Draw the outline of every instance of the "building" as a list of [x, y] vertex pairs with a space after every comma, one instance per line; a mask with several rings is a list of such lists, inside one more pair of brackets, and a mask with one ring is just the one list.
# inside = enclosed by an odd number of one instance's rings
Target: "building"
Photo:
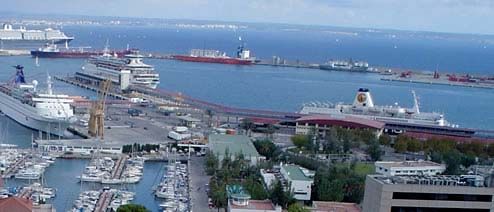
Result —
[[33, 209], [33, 204], [31, 200], [23, 198], [17, 197], [7, 197], [9, 198], [0, 199], [0, 211], [3, 212], [11, 212], [9, 211], [16, 212], [31, 212]]
[[356, 203], [335, 202], [319, 201], [313, 201], [312, 206], [308, 208], [306, 208], [312, 212], [360, 212], [361, 210], [357, 205]]
[[37, 143], [39, 149], [46, 152], [68, 152], [77, 153], [88, 154], [96, 152], [100, 152], [114, 154], [122, 154], [123, 144], [106, 143], [91, 139], [68, 139], [66, 140], [38, 140], [34, 141]]
[[197, 119], [190, 116], [178, 116], [178, 118], [180, 121], [182, 126], [191, 127], [189, 128], [194, 128], [202, 121], [199, 119]]
[[260, 161], [265, 159], [265, 157], [261, 156], [257, 151], [250, 139], [250, 138], [244, 135], [229, 135], [217, 134], [213, 134], [208, 136], [208, 145], [209, 149], [213, 152], [213, 154], [217, 155], [219, 160], [222, 161], [227, 151], [233, 161], [237, 155], [242, 154], [245, 159], [249, 160], [251, 165], [256, 165]]
[[494, 201], [493, 203], [494, 188], [484, 187], [483, 177], [475, 175], [449, 176], [442, 175], [432, 176], [425, 175], [419, 176], [400, 176], [368, 175], [366, 179], [363, 206], [363, 212], [379, 212], [388, 211], [392, 212], [405, 211], [421, 211], [425, 212], [432, 211], [455, 211], [460, 212], [465, 211], [486, 212], [490, 212], [494, 211]]
[[227, 211], [230, 212], [281, 212], [282, 210], [281, 206], [276, 206], [269, 200], [250, 200], [251, 196], [244, 190], [242, 186], [234, 185], [228, 185], [226, 189], [228, 198], [228, 206]]
[[424, 161], [421, 160], [417, 161], [402, 161], [398, 162], [390, 161], [379, 161], [375, 162], [375, 173], [387, 176], [406, 175], [437, 175], [443, 173], [447, 167], [443, 164], [441, 164], [430, 161]]
[[315, 172], [311, 171], [299, 166], [291, 164], [282, 164], [280, 167], [280, 172], [282, 176], [282, 181], [284, 185], [289, 186], [290, 191], [293, 193], [295, 199], [303, 201], [310, 200], [311, 198], [311, 191], [312, 185], [314, 181], [313, 179]]
[[307, 135], [314, 130], [323, 135], [329, 130], [333, 127], [339, 127], [353, 129], [366, 129], [373, 130], [377, 136], [381, 135], [385, 125], [385, 123], [373, 120], [366, 119], [353, 117], [349, 116], [343, 116], [339, 117], [327, 115], [313, 115], [302, 117], [296, 120], [296, 125], [295, 134]]
[[260, 172], [263, 179], [263, 181], [265, 185], [268, 189], [270, 189], [272, 185], [276, 182], [276, 177], [275, 172], [274, 172], [271, 170], [261, 169]]

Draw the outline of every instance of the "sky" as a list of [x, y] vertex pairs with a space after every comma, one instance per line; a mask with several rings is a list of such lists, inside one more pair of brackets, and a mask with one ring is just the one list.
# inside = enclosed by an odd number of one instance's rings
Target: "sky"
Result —
[[2, 6], [0, 10], [16, 12], [31, 13], [88, 15], [93, 16], [111, 16], [180, 19], [211, 20], [251, 22], [286, 23], [295, 24], [374, 28], [464, 33], [485, 34], [494, 34], [494, 0], [0, 0]]

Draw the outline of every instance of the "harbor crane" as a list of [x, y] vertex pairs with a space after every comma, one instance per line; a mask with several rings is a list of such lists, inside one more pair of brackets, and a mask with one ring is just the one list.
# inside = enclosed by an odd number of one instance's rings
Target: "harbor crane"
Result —
[[105, 118], [104, 114], [105, 110], [106, 98], [110, 89], [112, 81], [108, 79], [100, 82], [100, 88], [98, 92], [98, 99], [92, 103], [92, 105], [89, 111], [90, 115], [88, 126], [89, 127], [88, 131], [89, 135], [103, 139], [104, 137], [104, 118]]

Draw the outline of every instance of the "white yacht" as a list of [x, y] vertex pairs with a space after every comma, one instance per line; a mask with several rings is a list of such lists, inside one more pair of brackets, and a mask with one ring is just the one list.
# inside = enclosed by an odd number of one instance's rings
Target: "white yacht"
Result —
[[122, 74], [126, 71], [130, 71], [130, 76], [129, 83], [132, 85], [139, 85], [155, 89], [160, 82], [159, 75], [155, 70], [153, 66], [144, 63], [143, 60], [144, 57], [135, 50], [131, 50], [131, 54], [126, 54], [123, 58], [119, 58], [118, 55], [113, 55], [106, 53], [100, 56], [91, 57], [82, 68], [82, 72], [77, 72], [76, 75], [87, 76], [100, 79], [111, 79], [115, 84], [120, 84]]
[[36, 180], [40, 178], [41, 177], [41, 173], [38, 171], [34, 169], [21, 169], [16, 175], [15, 173], [15, 178], [18, 179]]
[[60, 136], [70, 135], [66, 130], [70, 124], [76, 120], [70, 104], [74, 101], [67, 95], [59, 94], [54, 94], [52, 90], [52, 84], [50, 76], [48, 76], [47, 83], [47, 93], [39, 92], [37, 87], [38, 83], [35, 79], [32, 83], [26, 83], [22, 66], [18, 65], [14, 66], [17, 70], [14, 82], [2, 84], [0, 86], [0, 111], [9, 117], [21, 124], [32, 129]]

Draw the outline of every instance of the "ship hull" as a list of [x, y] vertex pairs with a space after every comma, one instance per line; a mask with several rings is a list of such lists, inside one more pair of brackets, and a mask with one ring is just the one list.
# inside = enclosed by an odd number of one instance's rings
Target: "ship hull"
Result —
[[59, 121], [43, 117], [37, 114], [32, 107], [26, 104], [21, 103], [9, 96], [1, 92], [0, 93], [0, 111], [10, 118], [22, 125], [37, 131], [40, 131], [57, 136], [63, 136], [67, 135], [67, 128], [69, 127], [70, 123], [66, 121]]
[[330, 65], [321, 65], [318, 67], [322, 70], [337, 71], [355, 72], [369, 72], [369, 69], [367, 68], [342, 68], [334, 67]]
[[212, 63], [226, 64], [237, 65], [249, 65], [253, 64], [253, 60], [248, 60], [233, 58], [225, 58], [205, 57], [197, 57], [181, 55], [173, 55], [172, 58], [178, 60], [190, 62]]
[[7, 40], [9, 39], [2, 40], [3, 49], [16, 50], [27, 50], [36, 49], [48, 43], [61, 44], [65, 45], [65, 43], [68, 43], [74, 39], [72, 38], [68, 38], [66, 39], [50, 39], [30, 40], [21, 39], [11, 40]]
[[[94, 56], [98, 56], [103, 55], [103, 52], [93, 51], [84, 52], [70, 51], [50, 52], [36, 50], [30, 52], [32, 57], [47, 58], [88, 58]], [[111, 54], [115, 54], [119, 57], [123, 57], [125, 55], [130, 53], [130, 51], [118, 51]]]

